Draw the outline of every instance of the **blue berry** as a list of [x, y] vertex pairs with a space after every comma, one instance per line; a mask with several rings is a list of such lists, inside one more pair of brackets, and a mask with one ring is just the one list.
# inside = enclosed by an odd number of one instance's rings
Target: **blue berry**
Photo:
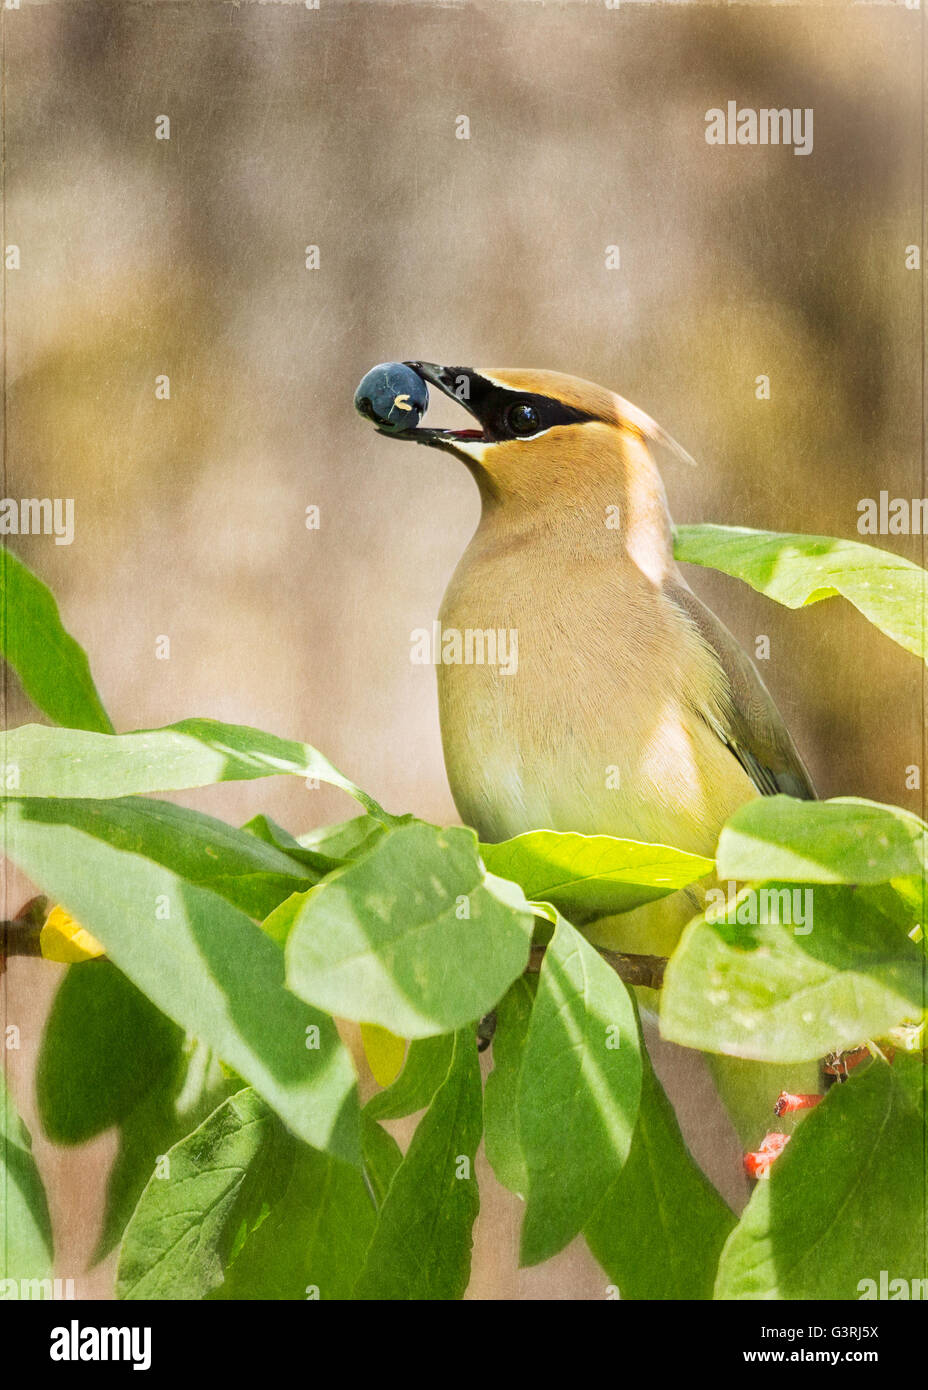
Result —
[[381, 429], [392, 432], [398, 432], [416, 428], [427, 408], [429, 398], [427, 384], [418, 374], [402, 363], [391, 362], [376, 365], [362, 379], [355, 394], [354, 403], [357, 410]]

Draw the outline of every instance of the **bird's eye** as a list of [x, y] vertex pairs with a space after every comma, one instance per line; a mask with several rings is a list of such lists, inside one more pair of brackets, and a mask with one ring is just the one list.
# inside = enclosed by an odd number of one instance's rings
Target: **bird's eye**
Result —
[[510, 406], [506, 412], [505, 419], [508, 428], [516, 435], [527, 436], [538, 432], [541, 427], [540, 417], [536, 408], [528, 402], [520, 401]]

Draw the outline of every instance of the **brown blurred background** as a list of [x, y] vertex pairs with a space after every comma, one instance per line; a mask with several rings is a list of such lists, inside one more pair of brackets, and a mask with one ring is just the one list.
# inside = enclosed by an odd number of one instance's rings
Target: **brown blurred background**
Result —
[[[479, 512], [466, 470], [442, 454], [390, 444], [354, 415], [351, 395], [364, 370], [384, 359], [552, 368], [607, 384], [649, 411], [701, 461], [698, 471], [662, 460], [674, 517], [854, 537], [861, 497], [921, 495], [921, 272], [905, 269], [906, 247], [921, 240], [921, 14], [902, 5], [760, 6], [573, 3], [362, 4], [22, 2], [5, 12], [5, 243], [20, 246], [21, 269], [6, 272], [6, 497], [74, 497], [77, 535], [69, 548], [42, 537], [12, 542], [59, 596], [65, 622], [87, 648], [103, 698], [120, 731], [204, 714], [310, 740], [391, 809], [446, 822], [456, 818], [442, 766], [433, 672], [409, 663], [409, 632], [430, 622]], [[858, 794], [922, 809], [922, 793], [905, 790], [905, 767], [923, 761], [920, 667], [839, 600], [790, 614], [729, 579], [696, 569], [688, 577], [752, 652], [757, 634], [771, 636], [771, 658], [761, 668], [824, 795]], [[542, 1271], [516, 1272], [517, 1205], [485, 1179], [472, 1297], [603, 1297], [604, 1275], [576, 1248]], [[111, 1141], [56, 1151], [36, 1136], [67, 1277], [79, 1272], [92, 1246]], [[340, 795], [282, 780], [206, 789], [186, 801], [238, 823], [262, 809], [297, 832], [354, 812]], [[814, 151], [706, 145], [704, 112], [727, 104], [814, 108]], [[23, 1050], [7, 1056], [16, 1098], [35, 1131], [30, 1072], [57, 968], [14, 961], [6, 979], [8, 1017], [23, 1029]], [[698, 1144], [700, 1158], [738, 1196], [737, 1155], [721, 1131]], [[687, 1060], [675, 1057], [667, 1081], [685, 1108], [700, 1109], [705, 1083]], [[80, 1279], [79, 1292], [109, 1296], [110, 1264]], [[922, 560], [922, 538], [884, 537], [876, 543]], [[33, 717], [10, 686], [7, 721]], [[29, 891], [10, 875], [5, 916]], [[771, 400], [755, 399], [758, 375], [770, 376]], [[607, 246], [620, 246], [621, 269], [605, 269]], [[158, 375], [170, 376], [170, 401], [155, 399]], [[304, 526], [309, 504], [322, 508], [318, 532]], [[170, 116], [170, 140], [154, 138], [160, 115]], [[155, 659], [159, 636], [170, 637], [170, 660]], [[470, 118], [470, 140], [455, 138], [458, 116]], [[319, 269], [305, 269], [307, 246], [319, 246]]]

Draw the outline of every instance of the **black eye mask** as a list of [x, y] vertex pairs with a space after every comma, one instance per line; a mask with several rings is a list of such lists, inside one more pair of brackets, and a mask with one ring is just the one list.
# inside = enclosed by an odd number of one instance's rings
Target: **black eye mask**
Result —
[[483, 439], [488, 442], [499, 442], [532, 436], [555, 426], [586, 422], [595, 419], [594, 415], [543, 395], [502, 387], [482, 376], [471, 367], [443, 367], [421, 362], [408, 362], [402, 364], [466, 408], [479, 422], [482, 430], [448, 431], [434, 432], [450, 442], [456, 437], [463, 439]]

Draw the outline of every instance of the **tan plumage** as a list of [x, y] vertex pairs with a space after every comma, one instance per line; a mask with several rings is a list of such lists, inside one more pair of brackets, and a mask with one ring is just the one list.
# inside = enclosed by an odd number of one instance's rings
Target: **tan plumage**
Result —
[[[681, 451], [644, 413], [602, 387], [550, 372], [452, 368], [410, 364], [431, 383], [464, 402], [482, 426], [480, 433], [417, 430], [410, 436], [454, 453], [469, 464], [484, 503], [479, 525], [449, 584], [439, 615], [442, 629], [515, 630], [518, 635], [518, 672], [505, 675], [499, 665], [442, 664], [438, 668], [441, 726], [448, 775], [460, 815], [489, 841], [540, 827], [617, 835], [713, 854], [721, 825], [742, 802], [763, 792], [815, 796], [807, 773], [761, 677], [728, 631], [690, 590], [673, 560], [671, 524], [661, 479], [647, 447], [649, 437]], [[618, 944], [667, 949], [693, 906], [676, 898], [615, 920]], [[528, 437], [518, 437], [508, 421], [531, 425], [533, 411], [540, 427]], [[638, 935], [642, 922], [649, 927], [647, 942]]]

